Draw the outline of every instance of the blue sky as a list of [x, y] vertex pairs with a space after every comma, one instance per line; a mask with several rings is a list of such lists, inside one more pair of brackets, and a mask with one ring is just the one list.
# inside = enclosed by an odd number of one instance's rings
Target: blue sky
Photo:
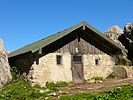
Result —
[[109, 28], [110, 26], [117, 25], [123, 28], [125, 24], [129, 22], [133, 22], [133, 0], [0, 0], [0, 38], [2, 38], [5, 44], [5, 48], [9, 51], [13, 51], [28, 44], [32, 43], [43, 38], [55, 33], [59, 31], [61, 31], [74, 25], [82, 21], [85, 21], [100, 31], [103, 32]]

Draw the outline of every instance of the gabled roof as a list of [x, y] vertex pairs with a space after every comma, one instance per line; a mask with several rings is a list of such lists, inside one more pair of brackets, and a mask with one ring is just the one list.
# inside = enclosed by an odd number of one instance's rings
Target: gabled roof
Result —
[[9, 59], [11, 57], [12, 57], [22, 54], [26, 53], [31, 51], [33, 53], [39, 50], [41, 49], [39, 48], [43, 48], [57, 40], [72, 32], [77, 29], [82, 27], [86, 27], [96, 33], [97, 35], [113, 45], [114, 47], [124, 51], [126, 52], [128, 51], [117, 44], [105, 35], [97, 30], [96, 29], [85, 22], [82, 22], [76, 25], [61, 32], [59, 32], [53, 35], [38, 41], [29, 45], [23, 47], [15, 51], [8, 54]]

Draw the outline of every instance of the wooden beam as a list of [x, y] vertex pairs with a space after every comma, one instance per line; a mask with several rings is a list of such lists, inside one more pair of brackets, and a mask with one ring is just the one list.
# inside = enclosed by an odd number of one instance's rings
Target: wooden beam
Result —
[[94, 35], [89, 34], [89, 32], [83, 31], [83, 33], [85, 33], [87, 35], [91, 38], [93, 39], [91, 40], [94, 40], [98, 42], [100, 44], [101, 44], [108, 49], [112, 51], [113, 49], [114, 48], [110, 48], [109, 45], [104, 44], [107, 43], [102, 41], [101, 41], [97, 39], [96, 39]]
[[83, 30], [87, 29], [86, 28], [84, 24], [83, 26]]
[[42, 48], [39, 48], [39, 54], [42, 54]]

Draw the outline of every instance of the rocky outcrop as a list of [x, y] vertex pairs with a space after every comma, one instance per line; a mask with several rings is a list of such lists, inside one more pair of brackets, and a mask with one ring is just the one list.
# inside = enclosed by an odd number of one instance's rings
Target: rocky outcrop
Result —
[[127, 49], [128, 51], [127, 55], [126, 55], [128, 59], [133, 60], [133, 23], [127, 23], [124, 27], [124, 29], [119, 28], [117, 25], [109, 28], [105, 33], [105, 35], [111, 39], [119, 45]]
[[128, 53], [131, 60], [133, 60], [133, 23], [127, 23], [124, 28], [124, 33], [127, 43], [126, 41], [128, 52], [130, 53]]
[[133, 23], [127, 23], [124, 28], [124, 32], [126, 37], [132, 40], [133, 40], [133, 37], [130, 36], [133, 36]]
[[105, 35], [106, 33], [106, 36], [113, 40], [115, 42], [119, 45], [123, 47], [124, 47], [120, 41], [119, 38], [122, 34], [124, 34], [123, 30], [119, 27], [116, 25], [111, 27], [107, 30], [106, 29]]
[[124, 28], [124, 32], [125, 36], [129, 43], [129, 44], [132, 43], [133, 43], [133, 23], [127, 23]]
[[6, 84], [10, 81], [11, 81], [12, 77], [11, 75], [10, 68], [8, 61], [8, 58], [3, 46], [3, 42], [0, 38], [0, 87], [4, 86]]

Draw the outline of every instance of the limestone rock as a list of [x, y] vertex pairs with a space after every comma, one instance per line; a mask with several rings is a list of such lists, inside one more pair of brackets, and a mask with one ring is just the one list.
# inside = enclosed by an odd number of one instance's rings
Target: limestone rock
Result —
[[98, 80], [98, 83], [103, 83], [103, 81], [102, 80]]
[[88, 83], [93, 83], [97, 82], [93, 79], [92, 79], [87, 82]]
[[124, 28], [124, 33], [131, 33], [133, 30], [133, 23], [127, 23]]
[[0, 87], [4, 86], [6, 84], [10, 81], [11, 81], [12, 77], [11, 75], [10, 68], [8, 61], [8, 58], [3, 46], [3, 42], [0, 38]]
[[105, 35], [106, 33], [106, 36], [113, 40], [115, 42], [119, 45], [123, 47], [124, 47], [120, 41], [119, 42], [119, 37], [123, 34], [124, 34], [123, 30], [119, 27], [117, 25], [110, 27], [107, 31], [106, 29]]
[[133, 58], [133, 23], [127, 23], [125, 26], [123, 31], [124, 31], [125, 44], [126, 48], [128, 51], [128, 55], [131, 61]]
[[131, 43], [133, 43], [133, 23], [127, 23], [124, 28], [124, 33], [126, 37], [127, 40]]

